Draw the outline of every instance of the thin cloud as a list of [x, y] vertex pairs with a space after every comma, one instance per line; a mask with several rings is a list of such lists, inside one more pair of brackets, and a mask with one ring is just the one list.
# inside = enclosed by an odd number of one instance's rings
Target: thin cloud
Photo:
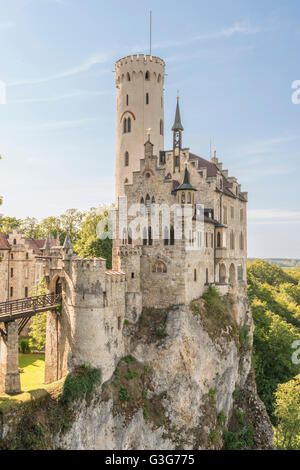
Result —
[[[153, 48], [161, 49], [173, 47], [177, 47], [190, 44], [195, 42], [202, 41], [218, 39], [223, 38], [229, 38], [235, 35], [241, 34], [244, 35], [253, 35], [259, 33], [260, 31], [257, 27], [253, 27], [245, 23], [236, 23], [230, 27], [224, 28], [218, 30], [196, 35], [192, 37], [180, 40], [166, 41], [159, 43], [154, 44]], [[132, 48], [131, 51], [138, 50], [136, 49], [142, 50], [147, 48], [149, 46], [139, 47], [137, 48]]]
[[49, 102], [54, 102], [63, 100], [67, 99], [71, 99], [81, 97], [92, 97], [99, 96], [108, 95], [112, 93], [112, 91], [93, 91], [80, 90], [69, 93], [60, 94], [47, 97], [29, 98], [22, 99], [16, 100], [10, 100], [9, 103], [15, 104], [19, 104]]
[[96, 65], [102, 64], [107, 61], [107, 56], [103, 54], [98, 54], [100, 55], [95, 55], [91, 56], [88, 60], [83, 63], [79, 65], [61, 72], [46, 77], [34, 78], [25, 78], [13, 81], [8, 83], [7, 86], [14, 86], [33, 85], [40, 84], [60, 79], [65, 78], [79, 74], [83, 72], [86, 72]]
[[277, 209], [255, 209], [253, 210], [248, 210], [248, 220], [253, 224], [265, 225], [290, 223], [288, 224], [300, 224], [300, 211], [288, 211]]
[[30, 130], [54, 130], [65, 129], [69, 128], [80, 127], [86, 124], [98, 121], [102, 118], [100, 117], [95, 117], [91, 118], [86, 118], [75, 120], [50, 121], [42, 123], [30, 123], [23, 126], [17, 126], [20, 128]]

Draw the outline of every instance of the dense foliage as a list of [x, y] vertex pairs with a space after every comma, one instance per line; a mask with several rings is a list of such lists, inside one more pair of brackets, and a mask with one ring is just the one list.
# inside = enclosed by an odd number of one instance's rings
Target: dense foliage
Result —
[[[50, 234], [55, 238], [59, 238], [61, 245], [68, 233], [75, 251], [80, 257], [102, 257], [107, 259], [107, 268], [110, 269], [112, 262], [112, 241], [110, 238], [100, 239], [99, 234], [99, 225], [103, 220], [107, 220], [109, 208], [102, 207], [98, 209], [93, 208], [85, 212], [81, 212], [75, 209], [70, 209], [58, 217], [51, 216], [39, 221], [36, 218], [28, 217], [22, 220], [14, 217], [5, 217], [0, 214], [0, 231], [7, 233], [16, 227], [27, 238], [45, 238]], [[104, 232], [108, 230], [108, 224], [104, 222], [103, 227]]]
[[256, 377], [256, 381], [259, 395], [264, 402], [272, 422], [279, 429], [283, 429], [282, 419], [284, 419], [282, 406], [278, 397], [281, 390], [290, 388], [287, 383], [300, 373], [300, 365], [297, 360], [292, 359], [295, 355], [297, 345], [296, 341], [300, 339], [300, 277], [295, 270], [285, 270], [261, 260], [257, 260], [248, 266], [248, 293], [251, 304], [255, 326], [254, 337], [254, 348], [253, 359]]

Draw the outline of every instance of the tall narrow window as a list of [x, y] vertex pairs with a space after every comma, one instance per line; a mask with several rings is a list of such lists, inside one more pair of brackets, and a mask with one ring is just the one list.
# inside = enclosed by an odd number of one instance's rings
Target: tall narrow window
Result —
[[128, 107], [129, 103], [129, 97], [127, 93], [126, 98], [126, 104]]
[[146, 71], [145, 76], [145, 80], [150, 80], [150, 72], [148, 71]]
[[147, 229], [148, 228], [144, 227], [143, 232], [143, 244], [144, 246], [147, 245]]
[[10, 297], [13, 297], [13, 287], [10, 287]]
[[152, 230], [151, 226], [149, 226], [148, 231], [148, 242], [151, 247], [152, 245]]
[[166, 247], [169, 243], [169, 232], [168, 227], [165, 227], [164, 230], [164, 244]]
[[127, 81], [131, 81], [131, 78], [129, 73], [127, 73]]
[[130, 227], [128, 230], [128, 244], [131, 245], [132, 245], [132, 231]]
[[127, 120], [126, 117], [123, 121], [123, 133], [127, 133]]
[[27, 251], [26, 256], [26, 260], [30, 259], [29, 258], [29, 253]]
[[150, 204], [151, 206], [150, 202], [150, 198], [149, 194], [147, 194], [146, 199], [146, 210], [149, 215], [150, 211]]
[[194, 280], [196, 283], [197, 279], [197, 271], [198, 270], [194, 269]]
[[11, 278], [13, 278], [13, 268], [11, 268]]
[[191, 194], [189, 191], [188, 194], [187, 200], [188, 204], [191, 204]]
[[130, 133], [131, 131], [131, 118], [129, 117], [127, 121], [127, 132]]
[[219, 231], [217, 234], [217, 247], [220, 248], [221, 246], [221, 235]]
[[125, 153], [125, 166], [129, 166], [129, 154], [127, 150]]
[[209, 282], [209, 272], [207, 268], [206, 269], [206, 284], [210, 283]]
[[146, 105], [150, 104], [149, 103], [149, 93], [146, 93]]
[[29, 297], [28, 296], [28, 287], [25, 287], [25, 298]]
[[171, 226], [170, 231], [170, 245], [174, 245], [175, 243], [175, 235], [174, 228], [175, 227]]
[[160, 135], [164, 136], [162, 135], [164, 135], [164, 131], [163, 120], [160, 120]]

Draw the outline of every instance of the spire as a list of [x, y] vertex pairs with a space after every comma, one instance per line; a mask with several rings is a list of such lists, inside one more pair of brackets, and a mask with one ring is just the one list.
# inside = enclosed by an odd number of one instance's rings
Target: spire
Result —
[[179, 96], [177, 96], [177, 104], [176, 109], [175, 120], [172, 129], [172, 131], [182, 131], [184, 130], [183, 126], [181, 122], [180, 110], [179, 105]]
[[73, 248], [71, 242], [70, 238], [68, 233], [67, 233], [64, 243], [63, 247], [65, 250], [70, 249], [72, 249]]
[[190, 177], [188, 169], [187, 163], [185, 163], [185, 167], [184, 178], [183, 182], [177, 189], [177, 191], [184, 190], [197, 191], [197, 189], [190, 184]]

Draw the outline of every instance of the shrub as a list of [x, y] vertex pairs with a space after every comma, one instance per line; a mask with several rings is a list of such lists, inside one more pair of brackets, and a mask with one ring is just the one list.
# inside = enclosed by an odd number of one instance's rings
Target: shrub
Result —
[[222, 411], [218, 414], [217, 421], [220, 426], [224, 426], [225, 425], [227, 420], [227, 416], [225, 412], [223, 411]]
[[254, 433], [252, 424], [248, 423], [241, 429], [236, 431], [231, 431], [225, 430], [223, 435], [224, 439], [224, 446], [225, 450], [245, 450], [251, 448], [253, 445], [253, 437]]
[[235, 400], [239, 400], [239, 399], [241, 395], [241, 391], [239, 387], [236, 387], [232, 394], [233, 399]]
[[126, 387], [121, 387], [119, 390], [119, 397], [120, 401], [131, 401], [131, 398]]
[[210, 389], [208, 393], [209, 398], [214, 398], [217, 392], [217, 389]]
[[237, 420], [240, 425], [244, 425], [245, 423], [245, 418], [243, 412], [239, 410], [236, 410], [236, 416]]
[[60, 402], [66, 405], [70, 405], [76, 401], [80, 398], [84, 396], [90, 397], [96, 386], [100, 382], [101, 378], [101, 372], [97, 369], [93, 369], [86, 365], [85, 365], [73, 373], [69, 374], [65, 380], [62, 393], [60, 397]]
[[20, 348], [22, 353], [25, 354], [29, 354], [31, 351], [29, 339], [25, 338], [22, 338], [20, 341]]

